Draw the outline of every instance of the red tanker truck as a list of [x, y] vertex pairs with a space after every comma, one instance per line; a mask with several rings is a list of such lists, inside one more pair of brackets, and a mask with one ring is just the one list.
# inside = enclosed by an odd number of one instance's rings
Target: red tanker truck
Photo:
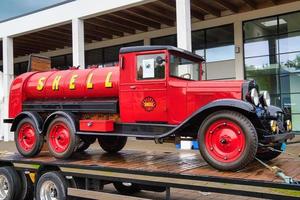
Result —
[[28, 72], [17, 77], [11, 84], [9, 108], [9, 119], [4, 120], [12, 125], [10, 130], [14, 132], [17, 149], [24, 157], [33, 157], [41, 151], [43, 144], [47, 143], [49, 151], [54, 157], [64, 159], [69, 158], [74, 152], [82, 151], [86, 149], [97, 139], [101, 147], [109, 153], [115, 153], [121, 150], [125, 145], [128, 137], [151, 139], [161, 143], [167, 138], [187, 136], [198, 140], [201, 155], [212, 166], [221, 170], [237, 170], [243, 168], [257, 157], [264, 160], [271, 160], [279, 155], [280, 151], [270, 151], [268, 147], [280, 150], [287, 140], [294, 137], [290, 120], [287, 114], [280, 108], [270, 105], [270, 94], [266, 91], [259, 92], [258, 85], [253, 81], [236, 80], [222, 81], [201, 81], [203, 58], [195, 54], [170, 46], [142, 46], [121, 48], [119, 58], [119, 66], [115, 67], [81, 69], [71, 68], [67, 70], [53, 70], [45, 72]]

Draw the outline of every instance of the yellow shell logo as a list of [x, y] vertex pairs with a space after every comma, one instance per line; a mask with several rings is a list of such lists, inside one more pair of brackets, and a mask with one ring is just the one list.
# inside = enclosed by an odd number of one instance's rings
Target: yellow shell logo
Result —
[[148, 112], [153, 111], [155, 109], [156, 105], [156, 101], [152, 97], [148, 96], [149, 97], [144, 98], [142, 102], [142, 107]]

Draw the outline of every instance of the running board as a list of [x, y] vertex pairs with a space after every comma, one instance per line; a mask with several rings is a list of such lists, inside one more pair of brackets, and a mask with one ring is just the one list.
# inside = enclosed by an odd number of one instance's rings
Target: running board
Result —
[[136, 137], [154, 139], [166, 137], [173, 134], [173, 132], [176, 128], [178, 126], [173, 125], [161, 124], [157, 124], [137, 123], [115, 123], [115, 128], [113, 132], [96, 132], [80, 131], [76, 132], [76, 134], [81, 135], [91, 135], [98, 136], [102, 135], [119, 136]]

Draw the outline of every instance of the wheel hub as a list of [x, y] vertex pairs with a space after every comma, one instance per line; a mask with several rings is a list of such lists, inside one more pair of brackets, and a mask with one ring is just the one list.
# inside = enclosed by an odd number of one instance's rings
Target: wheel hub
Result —
[[18, 134], [18, 141], [19, 145], [22, 149], [23, 150], [27, 152], [32, 150], [33, 149], [36, 142], [35, 130], [32, 124], [28, 123], [24, 123], [21, 127]]
[[51, 128], [49, 137], [50, 143], [49, 143], [54, 151], [58, 153], [61, 153], [67, 150], [69, 146], [70, 142], [70, 134], [69, 129], [64, 123], [58, 122]]
[[47, 181], [43, 183], [41, 187], [40, 194], [40, 199], [43, 200], [58, 200], [58, 196], [57, 189], [56, 185], [51, 181]]
[[2, 200], [6, 199], [6, 198], [8, 194], [9, 187], [8, 186], [8, 181], [6, 177], [2, 175], [0, 175], [0, 200]]
[[209, 127], [206, 132], [205, 140], [205, 144], [209, 154], [218, 161], [223, 162], [232, 162], [240, 158], [242, 154], [245, 147], [245, 137], [241, 128], [237, 123], [228, 120], [222, 119], [224, 120], [218, 120], [212, 123]]

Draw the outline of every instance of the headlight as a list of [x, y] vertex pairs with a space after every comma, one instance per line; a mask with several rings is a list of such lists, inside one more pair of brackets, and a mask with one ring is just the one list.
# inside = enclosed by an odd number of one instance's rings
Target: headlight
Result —
[[260, 105], [259, 104], [259, 98], [258, 93], [256, 88], [252, 88], [250, 92], [250, 94], [251, 102], [256, 106]]
[[260, 94], [261, 94], [260, 99], [260, 101], [262, 105], [267, 107], [270, 106], [271, 102], [270, 95], [268, 91], [261, 91]]
[[291, 120], [286, 120], [286, 128], [289, 133], [292, 129], [292, 124]]

